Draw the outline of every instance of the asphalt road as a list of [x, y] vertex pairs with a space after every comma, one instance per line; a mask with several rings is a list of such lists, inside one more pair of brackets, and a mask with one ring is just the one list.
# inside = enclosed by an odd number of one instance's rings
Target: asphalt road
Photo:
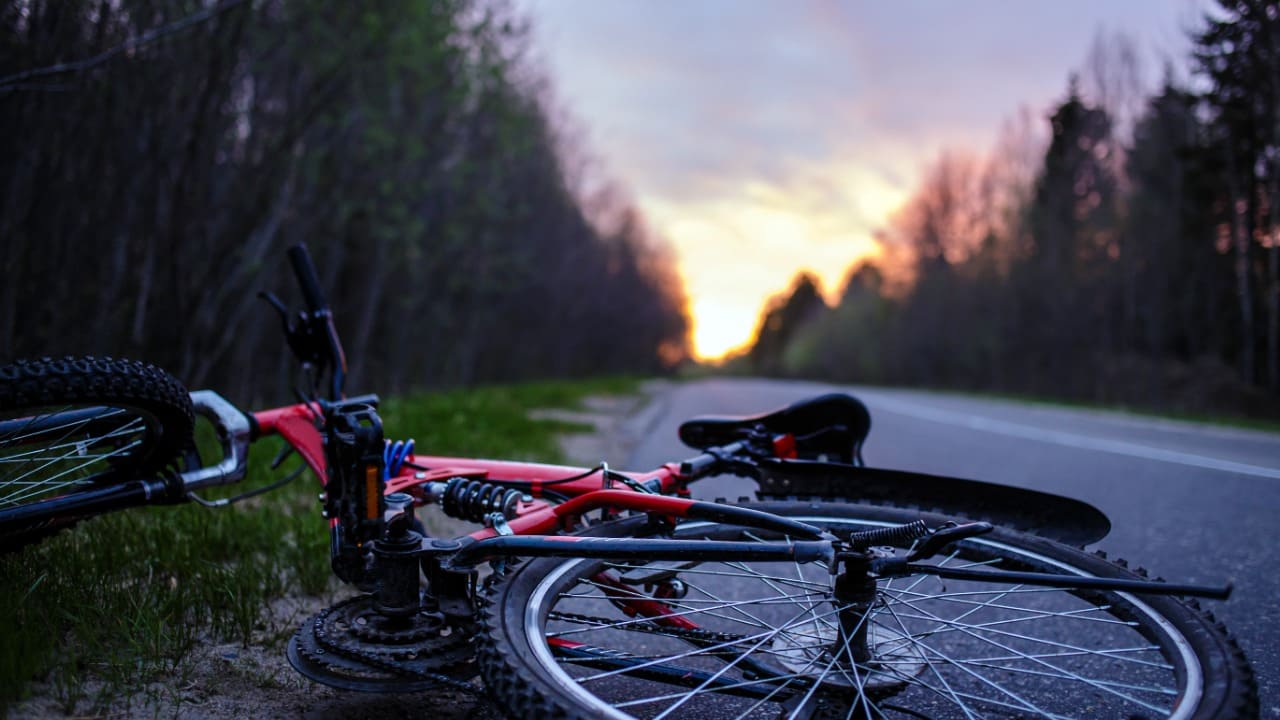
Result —
[[[1111, 518], [1112, 532], [1095, 546], [1171, 580], [1211, 584], [1232, 581], [1236, 590], [1229, 601], [1206, 603], [1237, 637], [1257, 672], [1263, 717], [1280, 717], [1280, 579], [1273, 549], [1280, 529], [1280, 435], [1082, 410], [1055, 408], [931, 393], [752, 379], [711, 379], [676, 385], [648, 411], [643, 434], [625, 465], [629, 469], [643, 469], [693, 454], [676, 439], [678, 423], [698, 414], [749, 414], [772, 409], [821, 392], [846, 391], [860, 397], [872, 411], [872, 430], [863, 452], [868, 465], [971, 478], [1056, 493], [1089, 502]], [[754, 482], [735, 478], [711, 478], [694, 487], [698, 496], [736, 498], [754, 493]]]

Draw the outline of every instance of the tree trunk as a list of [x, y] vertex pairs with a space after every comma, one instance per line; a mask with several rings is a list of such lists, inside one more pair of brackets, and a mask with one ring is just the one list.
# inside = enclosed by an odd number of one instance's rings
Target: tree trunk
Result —
[[1276, 207], [1280, 200], [1280, 162], [1275, 162], [1273, 168], [1269, 206], [1269, 227], [1270, 245], [1268, 252], [1267, 325], [1266, 379], [1268, 389], [1274, 392], [1280, 391], [1280, 208]]
[[1236, 291], [1241, 321], [1240, 372], [1245, 382], [1252, 384], [1256, 381], [1255, 364], [1255, 321], [1253, 311], [1249, 256], [1250, 241], [1244, 222], [1248, 204], [1239, 191], [1234, 159], [1229, 144], [1227, 148], [1227, 173], [1230, 202], [1229, 210], [1233, 245], [1236, 253], [1234, 268], [1236, 279]]
[[[387, 260], [390, 249], [385, 232], [375, 232], [373, 242], [369, 243], [370, 238], [352, 237], [348, 238], [348, 243], [353, 247], [369, 247], [372, 262], [368, 277], [364, 279], [365, 295], [359, 309], [359, 319], [355, 328], [356, 334], [352, 348], [353, 352], [348, 355], [349, 360], [370, 357], [370, 347], [388, 275]], [[350, 369], [354, 371], [356, 381], [361, 384], [367, 384], [369, 379], [362, 362], [351, 363]]]

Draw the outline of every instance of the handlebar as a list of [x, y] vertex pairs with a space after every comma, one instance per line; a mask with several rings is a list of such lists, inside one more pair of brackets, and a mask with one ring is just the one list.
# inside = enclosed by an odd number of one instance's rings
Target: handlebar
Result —
[[680, 462], [680, 475], [687, 477], [698, 477], [709, 474], [717, 469], [728, 459], [738, 455], [748, 448], [747, 441], [738, 441], [721, 446], [707, 449], [707, 452]]
[[179, 475], [184, 493], [212, 486], [221, 485], [238, 481], [246, 475], [248, 450], [252, 434], [252, 426], [249, 419], [238, 409], [215, 392], [208, 390], [201, 390], [190, 393], [194, 411], [208, 419], [215, 425], [223, 454], [222, 460], [215, 465], [184, 472]]
[[309, 311], [313, 314], [320, 314], [328, 311], [327, 303], [321, 290], [316, 271], [305, 244], [299, 244], [292, 247], [288, 251], [288, 256], [301, 289]]
[[[295, 325], [286, 318], [286, 331], [291, 348], [304, 363], [312, 363], [318, 367], [320, 372], [329, 371], [329, 394], [331, 401], [343, 398], [347, 370], [345, 354], [336, 330], [332, 314], [320, 286], [315, 267], [305, 244], [300, 243], [288, 249], [288, 256], [308, 308], [308, 312], [302, 313], [301, 322]], [[276, 301], [277, 309], [285, 316], [284, 310]]]

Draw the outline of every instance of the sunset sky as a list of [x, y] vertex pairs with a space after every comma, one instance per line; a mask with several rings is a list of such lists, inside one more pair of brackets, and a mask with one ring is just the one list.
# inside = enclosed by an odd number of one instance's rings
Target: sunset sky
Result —
[[1206, 3], [1198, 0], [942, 1], [863, 2], [754, 0], [606, 0], [523, 0], [534, 29], [534, 56], [551, 80], [556, 100], [606, 174], [628, 188], [654, 231], [673, 246], [691, 302], [696, 354], [707, 359], [749, 341], [764, 299], [786, 288], [797, 271], [811, 270], [834, 296], [850, 264], [874, 249], [872, 234], [914, 187], [923, 167], [945, 147], [984, 153], [993, 142], [1002, 122], [1025, 104], [1037, 119], [1065, 93], [1068, 75], [1080, 66], [1097, 31], [1126, 31], [1144, 48], [1148, 84], [1158, 82], [1164, 57], [1185, 68], [1186, 29], [1194, 26]]

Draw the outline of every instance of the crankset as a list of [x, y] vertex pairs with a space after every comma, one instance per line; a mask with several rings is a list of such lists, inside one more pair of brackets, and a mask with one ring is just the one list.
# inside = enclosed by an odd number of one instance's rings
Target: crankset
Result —
[[447, 619], [443, 614], [422, 611], [407, 617], [388, 617], [375, 609], [375, 595], [361, 595], [328, 608], [306, 621], [289, 642], [287, 656], [292, 666], [303, 675], [314, 681], [341, 689], [370, 692], [414, 692], [448, 686], [473, 692], [474, 688], [464, 681], [476, 675], [473, 647], [474, 624]]

